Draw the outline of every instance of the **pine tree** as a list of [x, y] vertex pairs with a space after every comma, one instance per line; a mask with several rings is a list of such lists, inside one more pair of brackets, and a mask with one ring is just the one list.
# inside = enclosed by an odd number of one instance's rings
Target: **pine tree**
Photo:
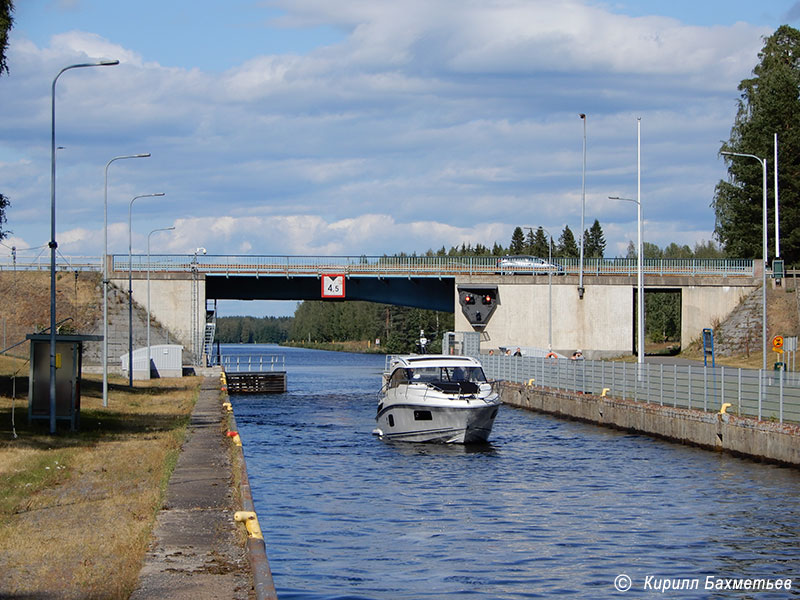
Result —
[[[729, 140], [722, 145], [721, 151], [749, 154], [769, 159], [768, 177], [772, 175], [773, 134], [778, 132], [781, 248], [782, 257], [791, 263], [800, 260], [800, 228], [795, 226], [800, 220], [800, 163], [796, 158], [800, 153], [800, 98], [797, 91], [800, 86], [800, 31], [783, 24], [775, 33], [767, 38], [759, 55], [760, 62], [753, 70], [754, 77], [742, 81], [738, 88], [741, 93], [738, 111]], [[747, 157], [725, 156], [729, 180], [717, 183], [713, 204], [716, 218], [715, 234], [728, 256], [746, 258], [760, 257], [762, 252], [762, 167], [759, 161]], [[774, 223], [774, 199], [768, 199], [768, 223]], [[768, 196], [772, 195], [775, 186], [770, 182], [768, 186]]]
[[590, 229], [584, 232], [584, 258], [603, 258], [606, 246], [606, 242], [602, 228], [598, 220], [596, 218]]
[[[549, 243], [549, 238], [542, 227], [538, 227], [535, 233], [533, 243], [531, 246], [530, 254], [542, 258], [548, 258], [550, 251], [548, 247]], [[553, 248], [552, 252], [556, 252], [556, 248]]]
[[580, 251], [573, 234], [568, 225], [566, 225], [558, 241], [558, 255], [567, 258], [579, 258]]
[[531, 255], [535, 255], [534, 249], [535, 239], [534, 231], [532, 228], [528, 228], [525, 240], [526, 246], [525, 253]]
[[518, 226], [515, 228], [513, 232], [509, 249], [509, 254], [516, 255], [520, 255], [525, 253], [526, 246], [525, 243], [525, 237], [522, 228]]

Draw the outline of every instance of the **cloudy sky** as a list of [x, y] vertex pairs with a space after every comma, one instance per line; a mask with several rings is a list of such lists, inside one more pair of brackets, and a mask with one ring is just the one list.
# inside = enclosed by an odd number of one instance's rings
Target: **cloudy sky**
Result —
[[52, 80], [63, 66], [101, 59], [120, 59], [120, 66], [70, 70], [57, 83], [57, 223], [59, 250], [68, 257], [102, 254], [104, 166], [114, 156], [150, 152], [152, 158], [117, 161], [109, 169], [110, 252], [127, 252], [128, 203], [135, 195], [164, 192], [164, 198], [139, 198], [133, 208], [133, 252], [144, 252], [150, 230], [174, 226], [176, 230], [152, 235], [152, 252], [187, 253], [202, 245], [211, 254], [274, 254], [349, 255], [418, 252], [464, 242], [507, 245], [514, 226], [544, 226], [557, 237], [565, 225], [580, 229], [583, 125], [578, 113], [587, 114], [586, 225], [599, 218], [608, 242], [606, 255], [621, 255], [636, 234], [635, 205], [607, 200], [607, 196], [636, 197], [637, 118], [641, 118], [642, 192], [645, 240], [664, 246], [672, 241], [690, 245], [711, 238], [715, 220], [710, 206], [716, 182], [726, 174], [717, 149], [729, 135], [737, 105], [737, 85], [756, 65], [763, 38], [785, 22], [800, 27], [800, 3], [793, 0], [673, 0], [669, 3], [653, 0], [272, 0], [188, 1], [18, 0], [8, 54], [9, 74], [0, 77], [0, 191], [11, 199], [7, 227], [13, 231], [0, 250], [35, 257], [50, 238], [50, 97]]

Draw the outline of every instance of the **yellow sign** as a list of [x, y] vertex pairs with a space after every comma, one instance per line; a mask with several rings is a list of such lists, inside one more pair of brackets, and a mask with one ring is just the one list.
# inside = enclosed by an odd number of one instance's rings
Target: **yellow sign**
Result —
[[783, 354], [784, 352], [785, 351], [781, 348], [775, 347], [772, 349], [778, 354]]
[[774, 337], [772, 341], [773, 345], [773, 348], [777, 351], [782, 348], [784, 343], [784, 337], [779, 335]]

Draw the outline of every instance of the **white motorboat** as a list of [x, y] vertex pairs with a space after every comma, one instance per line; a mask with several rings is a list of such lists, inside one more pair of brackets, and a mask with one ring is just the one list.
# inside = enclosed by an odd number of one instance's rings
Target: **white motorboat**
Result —
[[486, 441], [490, 433], [501, 402], [498, 391], [493, 383], [487, 381], [481, 363], [474, 358], [454, 355], [412, 355], [392, 357], [385, 373], [376, 417], [377, 428], [372, 432], [384, 439], [417, 442], [469, 443]]

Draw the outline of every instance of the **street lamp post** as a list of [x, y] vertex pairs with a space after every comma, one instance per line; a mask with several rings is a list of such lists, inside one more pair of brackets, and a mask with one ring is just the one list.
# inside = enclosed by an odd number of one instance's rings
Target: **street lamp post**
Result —
[[637, 341], [637, 352], [638, 356], [637, 363], [644, 363], [644, 318], [643, 285], [642, 252], [641, 205], [641, 201], [636, 199], [624, 198], [616, 196], [609, 196], [609, 199], [614, 200], [633, 202], [637, 204], [637, 228], [638, 232], [637, 255], [637, 325], [638, 332]]
[[128, 365], [129, 377], [129, 387], [133, 387], [133, 342], [132, 335], [133, 331], [132, 320], [132, 233], [132, 207], [135, 200], [139, 198], [148, 197], [157, 197], [164, 196], [164, 193], [152, 193], [150, 194], [138, 195], [132, 198], [129, 204], [129, 259], [128, 263], [129, 267], [129, 275], [128, 280], [129, 286], [128, 290], [129, 298], [129, 361]]
[[150, 241], [152, 234], [157, 232], [175, 230], [174, 226], [171, 227], [155, 229], [149, 232], [147, 240], [147, 343], [148, 369], [149, 367], [149, 362], [151, 358], [150, 353], [150, 296]]
[[108, 267], [107, 263], [108, 249], [108, 168], [114, 161], [126, 159], [151, 157], [150, 153], [141, 153], [143, 154], [127, 155], [114, 157], [106, 163], [104, 175], [104, 252], [101, 260], [103, 267], [103, 345], [102, 349], [103, 373], [103, 406], [108, 407], [108, 282]]
[[585, 184], [586, 162], [586, 115], [582, 113], [579, 115], [583, 122], [583, 155], [582, 178], [582, 196], [581, 217], [580, 238], [579, 283], [578, 289], [579, 299], [583, 299], [585, 289], [583, 284], [584, 262], [584, 254], [585, 236], [584, 232], [585, 222]]
[[62, 68], [53, 80], [51, 91], [51, 239], [49, 243], [51, 256], [50, 267], [50, 282], [51, 286], [50, 295], [50, 384], [49, 388], [50, 412], [50, 433], [56, 433], [56, 284], [55, 269], [57, 244], [56, 239], [56, 197], [55, 186], [56, 172], [55, 113], [55, 93], [57, 80], [66, 71], [71, 69], [100, 66], [111, 66], [119, 64], [119, 60], [104, 60], [92, 63], [75, 64]]
[[763, 173], [762, 192], [763, 192], [762, 249], [763, 260], [762, 271], [762, 369], [766, 371], [767, 365], [767, 313], [766, 290], [767, 248], [767, 159], [752, 154], [722, 151], [722, 155], [752, 158], [756, 160], [761, 164]]
[[778, 172], [778, 136], [776, 132], [774, 135], [774, 194], [775, 216], [775, 258], [780, 260], [780, 234], [779, 211], [779, 198], [778, 189], [779, 185]]
[[548, 251], [548, 350], [552, 353], [552, 256], [553, 238], [551, 233], [547, 229], [543, 228], [543, 230], [547, 233], [549, 238]]

